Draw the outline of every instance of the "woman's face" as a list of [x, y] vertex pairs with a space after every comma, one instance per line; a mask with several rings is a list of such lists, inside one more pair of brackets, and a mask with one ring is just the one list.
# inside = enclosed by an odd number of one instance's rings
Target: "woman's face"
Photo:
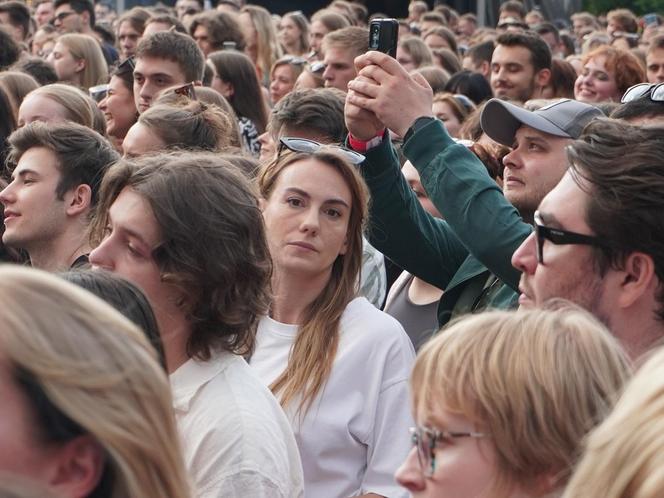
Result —
[[411, 71], [417, 68], [416, 64], [411, 55], [402, 45], [397, 45], [397, 61], [403, 66], [406, 71]]
[[220, 77], [218, 73], [214, 64], [210, 61], [208, 61], [207, 64], [212, 69], [213, 77], [211, 85], [211, 88], [219, 93], [228, 100], [233, 96], [234, 92], [234, 88], [232, 84], [226, 81]]
[[273, 105], [277, 103], [282, 98], [291, 91], [292, 91], [295, 84], [295, 80], [292, 68], [289, 64], [283, 64], [276, 67], [273, 72], [269, 89], [270, 98]]
[[108, 92], [106, 97], [100, 101], [98, 105], [104, 114], [107, 126], [107, 134], [122, 140], [131, 126], [136, 122], [137, 114], [134, 100], [133, 91], [126, 86], [121, 78], [114, 76], [110, 79]]
[[74, 84], [80, 84], [80, 79], [79, 74], [85, 69], [85, 60], [74, 58], [68, 47], [58, 41], [47, 59], [54, 67], [59, 80], [62, 82], [68, 82]]
[[298, 45], [300, 37], [302, 33], [300, 29], [290, 16], [286, 16], [280, 21], [279, 28], [279, 40], [284, 47], [295, 47]]
[[67, 111], [63, 106], [50, 98], [42, 95], [31, 93], [22, 102], [18, 112], [18, 126], [21, 127], [34, 121], [51, 122], [64, 122], [67, 118]]
[[451, 137], [457, 138], [462, 125], [450, 105], [445, 102], [433, 102], [432, 109], [436, 117], [442, 121]]
[[[397, 471], [395, 475], [397, 482], [408, 490], [413, 498], [457, 498], [461, 497], [492, 498], [491, 492], [496, 475], [496, 455], [489, 438], [459, 437], [455, 438], [441, 438], [436, 441], [433, 451], [435, 464], [435, 469], [431, 477], [426, 477], [421, 469], [416, 448], [412, 448], [405, 461]], [[466, 432], [477, 432], [479, 428], [474, 426], [469, 419], [460, 414], [450, 412], [442, 407], [432, 413], [414, 417], [419, 427], [426, 427], [435, 431]]]
[[346, 253], [348, 241], [348, 229], [352, 206], [351, 191], [343, 177], [332, 166], [312, 158], [308, 158], [296, 162], [284, 168], [279, 175], [270, 197], [261, 201], [270, 250], [277, 271], [281, 273], [298, 274], [309, 279], [315, 278], [328, 279], [334, 262], [338, 256]]
[[401, 171], [405, 179], [415, 194], [423, 208], [431, 215], [438, 218], [442, 218], [442, 216], [428, 196], [421, 183], [420, 175], [410, 161], [406, 161], [403, 166]]
[[622, 95], [617, 86], [614, 73], [606, 68], [606, 57], [602, 56], [598, 56], [591, 59], [585, 64], [581, 73], [576, 80], [574, 89], [575, 99], [584, 102], [592, 103], [608, 101], [619, 101]]

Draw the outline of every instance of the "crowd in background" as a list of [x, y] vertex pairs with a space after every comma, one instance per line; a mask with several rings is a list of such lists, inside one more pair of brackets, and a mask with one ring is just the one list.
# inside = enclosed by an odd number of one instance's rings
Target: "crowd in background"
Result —
[[307, 17], [301, 10], [280, 14], [242, 0], [178, 0], [173, 8], [160, 3], [117, 12], [108, 3], [88, 0], [1, 0], [0, 5], [0, 202], [3, 207], [0, 289], [0, 498], [347, 498], [536, 498], [655, 498], [664, 496], [664, 127], [664, 15], [637, 15], [622, 7], [597, 16], [586, 11], [555, 21], [515, 0], [502, 2], [497, 26], [479, 26], [475, 14], [413, 0], [398, 27], [394, 56], [368, 49], [370, 22], [391, 18], [390, 13], [370, 12], [361, 1], [336, 0]]

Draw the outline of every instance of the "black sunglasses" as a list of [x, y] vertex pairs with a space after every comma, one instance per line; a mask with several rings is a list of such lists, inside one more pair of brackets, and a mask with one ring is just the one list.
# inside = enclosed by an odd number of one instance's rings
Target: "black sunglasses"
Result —
[[639, 83], [626, 90], [621, 99], [621, 103], [628, 103], [646, 96], [648, 96], [651, 101], [660, 102], [664, 102], [664, 83]]
[[312, 140], [302, 138], [290, 137], [280, 137], [277, 158], [285, 148], [294, 152], [313, 154], [323, 147], [329, 147], [341, 153], [351, 164], [358, 165], [365, 161], [365, 156], [352, 150], [340, 146], [329, 144], [322, 144]]
[[62, 12], [54, 17], [51, 21], [52, 25], [53, 24], [57, 21], [57, 22], [61, 22], [68, 17], [72, 15], [77, 13], [77, 12], [73, 10], [71, 11]]
[[543, 249], [544, 241], [547, 240], [556, 245], [589, 245], [597, 247], [606, 247], [606, 244], [602, 243], [598, 237], [545, 226], [542, 223], [541, 215], [536, 211], [534, 215], [534, 224], [536, 237], [538, 261], [540, 264], [544, 264], [543, 259]]
[[195, 90], [195, 86], [193, 82], [191, 82], [176, 88], [172, 90], [175, 94], [179, 95], [184, 96], [192, 100], [197, 100], [197, 98]]

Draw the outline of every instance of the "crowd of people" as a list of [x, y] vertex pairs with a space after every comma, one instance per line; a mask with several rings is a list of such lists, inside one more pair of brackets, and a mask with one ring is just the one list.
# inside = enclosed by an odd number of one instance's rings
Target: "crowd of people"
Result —
[[369, 13], [364, 3], [336, 0], [309, 16], [300, 11], [278, 14], [240, 0], [178, 0], [173, 8], [160, 3], [116, 13], [110, 4], [88, 0], [2, 0], [0, 6], [0, 201], [3, 207], [0, 297], [0, 498], [407, 498], [656, 498], [664, 496], [664, 435], [664, 39], [664, 17], [654, 13], [639, 17], [625, 8], [552, 20], [514, 0], [503, 1], [497, 26], [479, 26], [475, 15], [414, 0], [399, 23], [395, 57], [369, 49], [369, 23], [390, 13]]

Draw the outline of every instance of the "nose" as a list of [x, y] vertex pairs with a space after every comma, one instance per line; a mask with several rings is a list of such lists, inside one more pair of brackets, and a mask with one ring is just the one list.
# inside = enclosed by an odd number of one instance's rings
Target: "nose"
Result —
[[13, 189], [12, 187], [13, 183], [11, 183], [1, 191], [0, 192], [0, 203], [5, 207], [9, 204], [14, 201]]
[[319, 212], [317, 208], [313, 206], [306, 210], [306, 212], [302, 215], [304, 216], [301, 223], [300, 228], [301, 231], [309, 233], [311, 235], [316, 235], [319, 229]]
[[327, 65], [324, 70], [322, 75], [323, 79], [327, 81], [331, 81], [333, 78], [333, 71], [329, 65]]
[[89, 262], [94, 267], [101, 268], [108, 271], [114, 271], [113, 260], [111, 256], [111, 242], [110, 244], [111, 237], [107, 237], [101, 241], [99, 246], [91, 251], [89, 255]]
[[538, 264], [536, 242], [536, 236], [533, 231], [524, 241], [514, 253], [511, 260], [512, 265], [523, 273], [530, 275], [534, 274]]
[[416, 449], [412, 448], [406, 459], [398, 469], [395, 474], [396, 481], [410, 492], [423, 491], [426, 487], [426, 480], [420, 468], [416, 453]]
[[515, 147], [510, 150], [510, 152], [504, 156], [502, 160], [505, 167], [513, 169], [518, 169], [522, 167], [522, 163], [520, 155], [518, 151], [518, 147]]

